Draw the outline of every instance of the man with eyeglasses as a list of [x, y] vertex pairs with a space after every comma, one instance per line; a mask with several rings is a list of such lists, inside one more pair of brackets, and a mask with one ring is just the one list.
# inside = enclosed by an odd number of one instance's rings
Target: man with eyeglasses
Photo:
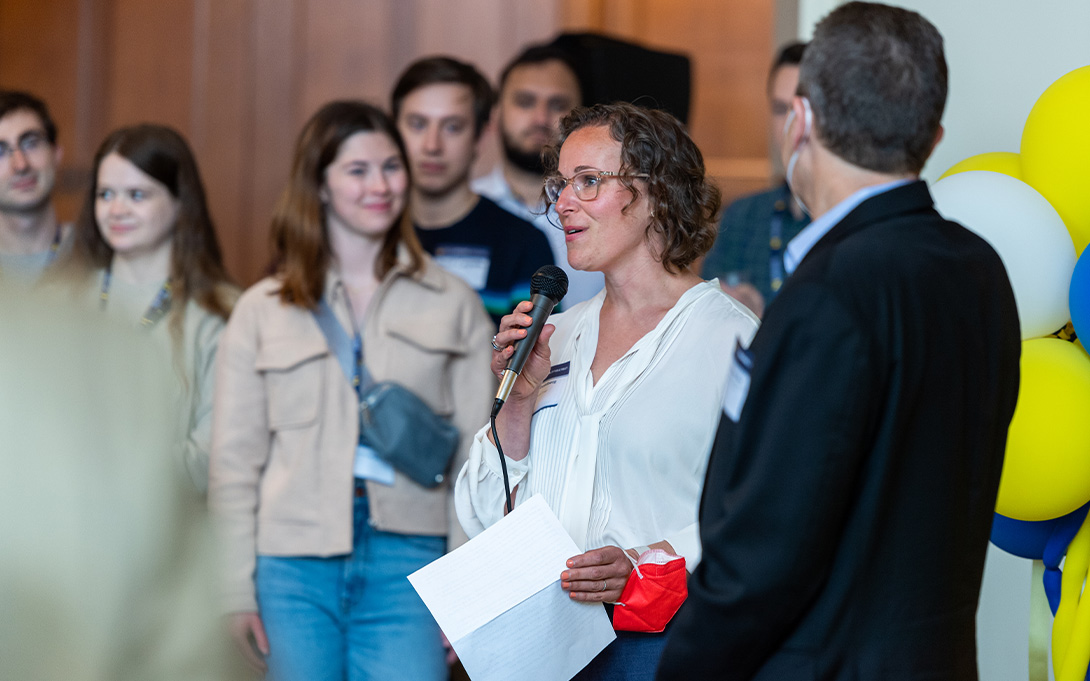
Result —
[[0, 91], [0, 281], [32, 286], [68, 246], [72, 232], [69, 227], [58, 223], [51, 199], [63, 150], [56, 144], [56, 127], [44, 103], [33, 95], [16, 91]]
[[557, 217], [541, 200], [543, 169], [541, 151], [556, 141], [560, 119], [581, 103], [580, 83], [567, 54], [552, 46], [532, 45], [514, 58], [503, 70], [499, 83], [496, 117], [503, 150], [503, 161], [489, 174], [474, 181], [471, 186], [473, 191], [492, 200], [506, 210], [533, 224], [547, 236], [557, 264], [566, 272], [569, 282], [568, 292], [562, 304], [566, 308], [592, 297], [602, 289], [604, 282], [602, 273], [577, 271], [568, 264], [566, 242]]

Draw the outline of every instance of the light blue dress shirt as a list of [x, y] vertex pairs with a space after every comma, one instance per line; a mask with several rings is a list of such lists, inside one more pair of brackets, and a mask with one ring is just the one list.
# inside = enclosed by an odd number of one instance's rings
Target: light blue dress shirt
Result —
[[853, 210], [866, 200], [893, 189], [917, 181], [914, 179], [904, 179], [866, 187], [857, 191], [816, 219], [788, 243], [784, 257], [784, 265], [787, 273], [791, 275], [814, 245]]

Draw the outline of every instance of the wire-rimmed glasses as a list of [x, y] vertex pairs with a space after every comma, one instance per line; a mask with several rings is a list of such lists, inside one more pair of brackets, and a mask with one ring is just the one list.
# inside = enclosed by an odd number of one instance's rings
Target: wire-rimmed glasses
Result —
[[556, 203], [565, 186], [570, 185], [578, 198], [585, 201], [590, 201], [598, 198], [599, 186], [604, 179], [612, 177], [617, 178], [649, 178], [648, 174], [624, 174], [608, 171], [583, 171], [567, 179], [559, 175], [550, 176], [544, 180], [544, 189], [546, 197], [550, 203]]

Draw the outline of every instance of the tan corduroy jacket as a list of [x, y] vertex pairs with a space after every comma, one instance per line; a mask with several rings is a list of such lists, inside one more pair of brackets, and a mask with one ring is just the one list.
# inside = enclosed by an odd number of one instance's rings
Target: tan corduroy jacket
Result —
[[[269, 277], [243, 293], [221, 339], [217, 361], [209, 501], [221, 524], [227, 570], [224, 608], [229, 612], [256, 611], [252, 576], [257, 554], [285, 556], [330, 556], [352, 552], [353, 466], [358, 435], [358, 400], [310, 310], [280, 302], [278, 280]], [[376, 381], [393, 380], [413, 391], [439, 414], [450, 417], [463, 436], [445, 483], [427, 490], [398, 473], [393, 487], [368, 482], [370, 522], [376, 529], [407, 534], [449, 535], [451, 548], [465, 540], [454, 513], [449, 483], [461, 468], [474, 432], [486, 421], [497, 384], [490, 370], [492, 324], [475, 292], [427, 258], [423, 271], [409, 276], [403, 264], [393, 269], [381, 284], [361, 321], [365, 364]], [[332, 270], [327, 276], [325, 298], [346, 330], [351, 329], [342, 283]]]

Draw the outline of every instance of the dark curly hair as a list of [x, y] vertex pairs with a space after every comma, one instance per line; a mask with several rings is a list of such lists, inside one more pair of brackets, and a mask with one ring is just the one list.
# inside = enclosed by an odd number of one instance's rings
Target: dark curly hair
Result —
[[[561, 120], [559, 141], [553, 146], [546, 147], [542, 153], [547, 176], [557, 174], [560, 149], [565, 141], [574, 131], [587, 127], [607, 127], [613, 139], [621, 144], [621, 165], [619, 172], [623, 175], [646, 174], [647, 195], [653, 218], [646, 229], [649, 242], [655, 234], [663, 241], [663, 251], [658, 257], [668, 272], [677, 273], [687, 268], [711, 248], [717, 233], [716, 219], [721, 203], [721, 191], [707, 177], [702, 154], [679, 121], [671, 114], [622, 102], [576, 108]], [[640, 196], [640, 190], [629, 177], [623, 177], [618, 180], [632, 193], [633, 202]]]

